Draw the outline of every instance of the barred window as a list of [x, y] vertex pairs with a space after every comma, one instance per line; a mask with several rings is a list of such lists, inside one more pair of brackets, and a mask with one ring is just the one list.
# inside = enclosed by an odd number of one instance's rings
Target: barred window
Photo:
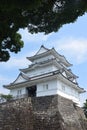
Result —
[[62, 90], [65, 91], [65, 85], [62, 85]]
[[17, 91], [17, 95], [21, 95], [22, 91], [21, 89]]
[[44, 92], [45, 91], [48, 90], [48, 84], [44, 84], [43, 87]]

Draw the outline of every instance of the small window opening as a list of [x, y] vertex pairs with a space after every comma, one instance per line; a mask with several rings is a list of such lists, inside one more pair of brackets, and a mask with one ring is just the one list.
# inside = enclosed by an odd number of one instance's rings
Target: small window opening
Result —
[[62, 90], [65, 91], [65, 87], [66, 86], [62, 85]]
[[45, 91], [48, 90], [48, 84], [44, 84], [43, 87], [44, 92]]
[[17, 93], [17, 95], [21, 95], [22, 91], [20, 90], [18, 90]]

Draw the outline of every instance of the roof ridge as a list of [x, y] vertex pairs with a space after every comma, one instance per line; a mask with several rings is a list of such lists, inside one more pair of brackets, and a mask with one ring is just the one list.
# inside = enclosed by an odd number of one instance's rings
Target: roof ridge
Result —
[[48, 51], [51, 50], [47, 48], [42, 44], [40, 48], [34, 56], [37, 55], [41, 48], [43, 48]]

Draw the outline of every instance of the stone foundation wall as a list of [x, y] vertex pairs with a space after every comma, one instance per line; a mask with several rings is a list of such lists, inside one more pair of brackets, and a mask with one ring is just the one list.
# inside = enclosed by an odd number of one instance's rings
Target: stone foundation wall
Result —
[[85, 117], [81, 108], [75, 106], [72, 101], [66, 99], [57, 95], [53, 96], [40, 97], [34, 98], [36, 97], [30, 98], [26, 98], [9, 102], [10, 103], [4, 103], [0, 105], [0, 130], [80, 130], [87, 130], [87, 125]]

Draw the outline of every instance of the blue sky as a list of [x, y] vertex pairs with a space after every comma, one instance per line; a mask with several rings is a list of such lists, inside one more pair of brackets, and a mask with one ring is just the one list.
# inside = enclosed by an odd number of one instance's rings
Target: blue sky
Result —
[[[44, 35], [44, 33], [33, 34], [33, 35], [28, 33], [27, 29], [23, 30], [20, 30], [21, 35], [22, 33], [22, 38], [24, 42], [24, 46], [22, 50], [17, 54], [12, 54], [11, 52], [11, 57], [9, 61], [5, 63], [4, 62], [0, 63], [0, 93], [8, 94], [10, 92], [2, 87], [2, 86], [10, 83], [14, 81], [17, 77], [20, 72], [19, 69], [26, 68], [30, 63], [26, 58], [26, 57], [31, 56], [37, 52], [42, 44], [46, 47], [49, 48], [50, 48], [54, 47], [60, 54], [65, 56], [68, 61], [73, 64], [73, 67], [71, 67], [72, 71], [79, 77], [77, 80], [79, 84], [79, 86], [85, 88], [83, 89], [87, 90], [87, 13], [83, 16], [78, 18], [76, 22], [64, 25], [58, 32], [54, 33], [55, 32], [48, 34], [50, 35]], [[81, 95], [81, 102], [85, 102], [84, 101], [87, 97], [87, 93], [85, 93]]]

